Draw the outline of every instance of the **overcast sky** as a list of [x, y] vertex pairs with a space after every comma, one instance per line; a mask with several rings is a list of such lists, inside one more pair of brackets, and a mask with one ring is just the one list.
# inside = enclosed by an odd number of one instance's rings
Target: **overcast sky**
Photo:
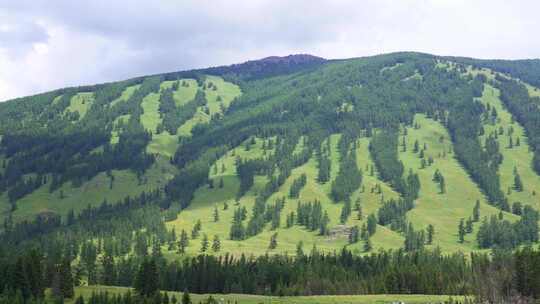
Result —
[[328, 58], [356, 57], [396, 51], [419, 51], [443, 55], [456, 55], [484, 58], [540, 58], [540, 52], [540, 1], [466, 0], [393, 0], [330, 0], [326, 1], [304, 0], [232, 0], [228, 1], [214, 0], [130, 0], [97, 0], [85, 1], [63, 0], [0, 0], [0, 101], [67, 86], [106, 82], [147, 74], [235, 63], [267, 56], [297, 53], [308, 53]]

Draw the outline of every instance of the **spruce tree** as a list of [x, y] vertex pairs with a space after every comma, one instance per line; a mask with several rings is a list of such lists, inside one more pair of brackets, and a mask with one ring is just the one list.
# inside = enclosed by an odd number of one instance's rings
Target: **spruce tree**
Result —
[[201, 241], [201, 247], [200, 251], [203, 253], [207, 251], [209, 244], [209, 242], [207, 234], [205, 234], [207, 233], [203, 234], [203, 237]]
[[519, 174], [516, 169], [514, 176], [514, 189], [519, 192], [523, 191], [523, 184], [521, 178]]
[[221, 248], [221, 245], [220, 240], [218, 235], [215, 235], [213, 241], [212, 246], [212, 250], [215, 252], [219, 252]]
[[463, 218], [462, 218], [459, 223], [458, 228], [458, 233], [459, 243], [464, 243], [465, 229], [464, 225], [464, 221]]
[[466, 222], [465, 228], [465, 232], [468, 233], [472, 233], [473, 231], [473, 222], [471, 218], [472, 217], [469, 217]]
[[477, 200], [473, 209], [473, 220], [474, 222], [478, 222], [480, 218], [480, 202], [481, 201]]
[[214, 222], [218, 222], [219, 220], [219, 212], [217, 206], [214, 207], [213, 216], [213, 220]]
[[376, 218], [374, 214], [370, 214], [368, 217], [367, 222], [367, 227], [368, 235], [371, 236], [376, 232], [377, 219]]
[[277, 236], [278, 236], [277, 232], [273, 234], [272, 235], [270, 239], [269, 248], [271, 250], [272, 250], [276, 248], [277, 246]]
[[186, 290], [184, 290], [181, 301], [182, 304], [192, 304], [191, 298], [189, 292]]
[[366, 236], [364, 239], [364, 248], [363, 246], [364, 252], [368, 252], [371, 251], [372, 247], [371, 241], [369, 236], [367, 233]]
[[189, 245], [189, 240], [187, 232], [183, 229], [182, 229], [178, 246], [178, 251], [180, 254], [184, 254], [186, 251], [186, 249]]
[[431, 224], [430, 223], [426, 229], [427, 235], [427, 244], [430, 245], [433, 243], [433, 239], [435, 231], [434, 226]]

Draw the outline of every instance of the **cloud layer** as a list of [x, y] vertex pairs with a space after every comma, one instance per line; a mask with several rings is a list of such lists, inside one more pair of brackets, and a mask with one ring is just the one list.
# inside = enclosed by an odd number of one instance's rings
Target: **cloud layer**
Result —
[[100, 0], [84, 1], [57, 0], [53, 3], [45, 0], [18, 0], [0, 4], [0, 100], [37, 93], [61, 87], [104, 82], [148, 74], [233, 63], [273, 55], [284, 55], [292, 53], [309, 53], [329, 58], [356, 57], [396, 51], [419, 51], [445, 55], [457, 55], [485, 58], [540, 58], [540, 40], [536, 37], [540, 22], [538, 16], [540, 2], [534, 0], [515, 2], [498, 0], [484, 1], [446, 0], [367, 0], [363, 1], [345, 0], [310, 1], [242, 0], [233, 1], [215, 0], [104, 1]]

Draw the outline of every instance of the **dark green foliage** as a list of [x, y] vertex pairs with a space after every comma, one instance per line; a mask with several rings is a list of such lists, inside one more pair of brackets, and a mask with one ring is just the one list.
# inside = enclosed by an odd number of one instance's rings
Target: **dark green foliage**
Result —
[[435, 232], [434, 226], [431, 224], [430, 223], [426, 229], [427, 238], [426, 240], [426, 244], [431, 245], [433, 243], [433, 239]]
[[172, 89], [166, 89], [161, 92], [160, 99], [160, 106], [159, 110], [162, 115], [162, 127], [172, 135], [176, 135], [178, 128], [188, 120], [192, 118], [199, 108], [206, 105], [207, 103], [206, 97], [204, 91], [199, 89], [196, 94], [193, 100], [189, 101], [178, 108], [174, 101]]
[[404, 249], [404, 250], [408, 252], [413, 251], [422, 250], [424, 247], [425, 240], [424, 231], [420, 230], [421, 231], [415, 231], [411, 223], [409, 225], [405, 234]]
[[306, 184], [307, 180], [307, 178], [305, 174], [302, 174], [301, 176], [294, 180], [290, 188], [289, 195], [290, 198], [298, 198], [301, 190]]
[[[340, 154], [340, 168], [338, 174], [332, 184], [332, 188], [331, 193], [332, 199], [336, 202], [349, 200], [351, 194], [360, 186], [362, 179], [362, 174], [357, 165], [356, 160], [356, 143], [355, 145], [356, 138], [348, 133], [344, 133], [341, 137], [338, 145]], [[349, 203], [349, 210], [350, 208], [350, 201]]]
[[478, 222], [480, 219], [480, 201], [478, 200], [477, 199], [474, 207], [473, 210], [473, 220], [474, 222]]
[[159, 278], [158, 269], [156, 263], [153, 259], [146, 259], [142, 261], [140, 266], [135, 280], [134, 287], [139, 295], [149, 297], [154, 295], [159, 292]]
[[492, 216], [489, 220], [485, 217], [482, 222], [477, 235], [477, 240], [480, 248], [489, 248], [493, 247], [510, 248], [514, 248], [520, 244], [536, 242], [538, 241], [538, 234], [539, 230], [538, 225], [538, 212], [529, 206], [525, 206], [520, 220], [514, 224], [506, 220]]

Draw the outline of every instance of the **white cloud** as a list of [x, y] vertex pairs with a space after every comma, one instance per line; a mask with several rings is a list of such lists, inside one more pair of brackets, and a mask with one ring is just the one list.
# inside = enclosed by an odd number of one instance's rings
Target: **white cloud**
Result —
[[291, 53], [309, 53], [329, 58], [364, 56], [395, 51], [413, 50], [446, 55], [457, 55], [487, 58], [523, 58], [540, 57], [540, 41], [535, 36], [540, 23], [537, 13], [540, 9], [540, 2], [532, 0], [516, 2], [497, 0], [488, 1], [442, 0], [370, 0], [364, 1], [342, 0], [311, 1], [305, 0], [282, 1], [270, 0], [136, 1], [82, 1], [59, 0], [52, 4], [45, 0], [19, 0], [0, 4], [0, 100], [26, 95], [61, 87], [117, 80], [146, 74], [239, 62], [271, 55], [285, 55]]

